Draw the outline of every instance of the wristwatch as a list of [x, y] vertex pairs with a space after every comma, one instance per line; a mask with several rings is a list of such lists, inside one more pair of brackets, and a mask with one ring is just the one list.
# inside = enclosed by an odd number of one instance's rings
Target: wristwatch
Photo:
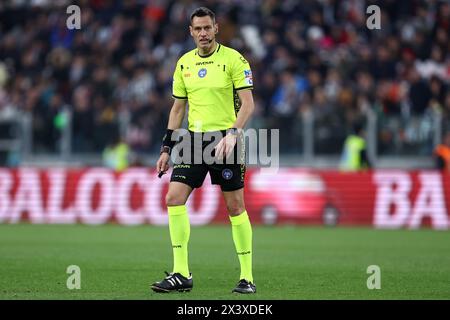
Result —
[[160, 155], [163, 153], [168, 153], [170, 156], [171, 152], [171, 148], [168, 146], [162, 146], [160, 150]]
[[237, 128], [230, 128], [229, 130], [228, 128], [228, 133], [233, 135], [237, 136], [239, 132], [239, 129]]

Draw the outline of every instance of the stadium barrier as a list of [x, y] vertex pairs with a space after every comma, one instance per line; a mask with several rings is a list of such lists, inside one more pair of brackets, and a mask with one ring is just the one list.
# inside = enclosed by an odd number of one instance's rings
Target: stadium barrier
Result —
[[[447, 205], [450, 199], [450, 182], [448, 174], [434, 171], [378, 170], [369, 172], [349, 173], [298, 168], [281, 168], [276, 172], [266, 172], [255, 169], [247, 169], [245, 195], [247, 211], [255, 224], [344, 225], [364, 225], [379, 228], [401, 228], [416, 229], [422, 227], [448, 230], [450, 223]], [[168, 224], [164, 199], [169, 181], [169, 175], [158, 178], [155, 171], [145, 168], [131, 168], [120, 173], [102, 168], [70, 169], [51, 169], [21, 168], [12, 170], [0, 168], [0, 223], [17, 223], [21, 222], [59, 224], [82, 223], [92, 225], [110, 223], [129, 225], [151, 224], [156, 225]], [[226, 209], [219, 187], [211, 185], [207, 176], [202, 188], [195, 190], [187, 204], [192, 225], [202, 225], [213, 223], [229, 223]]]

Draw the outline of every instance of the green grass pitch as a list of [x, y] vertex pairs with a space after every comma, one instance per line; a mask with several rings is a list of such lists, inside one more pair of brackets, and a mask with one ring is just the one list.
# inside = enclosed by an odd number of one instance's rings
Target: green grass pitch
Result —
[[[149, 284], [162, 278], [164, 270], [171, 271], [172, 255], [167, 227], [144, 226], [128, 227], [113, 225], [95, 226], [73, 225], [0, 225], [0, 299], [209, 299], [285, 299], [450, 299], [450, 232], [426, 230], [376, 230], [369, 228], [334, 228], [285, 226], [277, 227], [254, 227], [254, 276], [258, 291], [256, 295], [239, 296], [230, 292], [239, 278], [238, 260], [234, 250], [230, 226], [214, 226], [192, 227], [190, 245], [190, 265], [194, 278], [194, 290], [189, 293], [156, 294], [150, 291]], [[68, 290], [65, 283], [70, 275], [65, 271], [70, 264], [81, 267], [81, 290]], [[368, 290], [367, 285], [367, 269], [368, 265], [378, 265], [381, 270], [381, 289]]]

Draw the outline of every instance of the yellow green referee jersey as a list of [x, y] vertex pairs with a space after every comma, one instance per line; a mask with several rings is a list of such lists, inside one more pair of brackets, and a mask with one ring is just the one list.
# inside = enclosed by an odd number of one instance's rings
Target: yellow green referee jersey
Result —
[[203, 132], [225, 130], [233, 126], [240, 107], [240, 101], [236, 91], [244, 89], [253, 89], [252, 73], [248, 62], [240, 53], [233, 49], [222, 45], [218, 43], [215, 51], [207, 56], [200, 56], [197, 49], [189, 51], [178, 60], [173, 78], [173, 97], [179, 99], [187, 99], [189, 106], [188, 116], [189, 130], [195, 132]]

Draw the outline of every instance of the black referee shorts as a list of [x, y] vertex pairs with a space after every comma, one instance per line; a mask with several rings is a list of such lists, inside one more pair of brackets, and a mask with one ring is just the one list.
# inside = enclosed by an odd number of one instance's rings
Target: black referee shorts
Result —
[[[246, 169], [245, 162], [245, 150], [243, 136], [239, 134], [238, 139], [241, 143], [236, 143], [233, 154], [227, 161], [224, 158], [223, 163], [211, 163], [211, 161], [205, 161], [203, 155], [206, 147], [211, 150], [221, 141], [202, 141], [208, 139], [204, 133], [196, 133], [189, 131], [189, 135], [191, 140], [190, 147], [175, 155], [174, 164], [170, 182], [180, 182], [188, 185], [193, 188], [197, 188], [201, 187], [208, 172], [210, 173], [211, 183], [216, 185], [220, 185], [222, 191], [234, 191], [243, 188]], [[191, 157], [183, 157], [183, 152], [190, 152]], [[194, 143], [195, 138], [202, 143]], [[221, 131], [221, 136], [224, 137], [225, 131]], [[214, 156], [214, 150], [210, 153]]]

